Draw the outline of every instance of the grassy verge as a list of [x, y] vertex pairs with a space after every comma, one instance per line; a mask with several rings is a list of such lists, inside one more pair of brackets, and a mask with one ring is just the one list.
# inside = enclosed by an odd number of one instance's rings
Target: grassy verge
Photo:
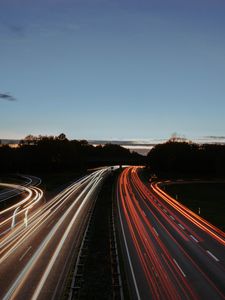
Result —
[[200, 215], [205, 219], [225, 232], [225, 220], [224, 216], [225, 206], [225, 183], [191, 183], [189, 184], [180, 184], [168, 185], [163, 188], [167, 191], [166, 192], [196, 213], [198, 214], [200, 209]]

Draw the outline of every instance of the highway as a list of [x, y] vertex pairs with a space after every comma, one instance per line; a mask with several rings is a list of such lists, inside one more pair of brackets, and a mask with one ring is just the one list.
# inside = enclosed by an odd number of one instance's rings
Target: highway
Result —
[[61, 192], [51, 200], [30, 211], [29, 216], [25, 222], [19, 222], [8, 232], [0, 237], [0, 299], [6, 300], [9, 299], [61, 299], [64, 290], [67, 277], [71, 265], [71, 261], [75, 259], [82, 239], [82, 236], [97, 195], [104, 180], [111, 171], [111, 168], [103, 168], [86, 176], [75, 182]]
[[0, 237], [4, 236], [7, 233], [14, 228], [17, 224], [22, 223], [26, 224], [30, 214], [33, 210], [38, 208], [41, 203], [41, 200], [43, 200], [43, 193], [41, 189], [37, 187], [41, 182], [42, 179], [32, 176], [19, 175], [20, 182], [22, 179], [22, 185], [9, 183], [0, 183], [0, 188], [3, 188], [0, 194], [0, 198], [1, 206], [5, 208], [0, 210]]
[[126, 271], [132, 299], [141, 299], [145, 300], [154, 299], [201, 299], [208, 300], [225, 299], [225, 234], [221, 231], [210, 224], [172, 198], [163, 191], [160, 183], [153, 183], [145, 182], [141, 179], [139, 167], [127, 167], [121, 174], [118, 180], [117, 191], [117, 200], [119, 236], [121, 241]]
[[10, 199], [11, 198], [21, 194], [23, 190], [21, 187], [37, 186], [41, 184], [41, 179], [37, 177], [28, 175], [24, 175], [20, 174], [21, 175], [17, 175], [15, 179], [14, 177], [14, 180], [21, 182], [22, 183], [13, 184], [10, 186], [9, 184], [8, 186], [0, 183], [0, 188], [4, 188], [1, 190], [0, 191], [0, 202], [4, 202]]

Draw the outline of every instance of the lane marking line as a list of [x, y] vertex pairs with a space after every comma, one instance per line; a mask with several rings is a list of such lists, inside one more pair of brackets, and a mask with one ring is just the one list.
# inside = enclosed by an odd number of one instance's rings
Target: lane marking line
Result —
[[145, 214], [144, 210], [142, 210], [143, 213], [146, 218], [146, 212]]
[[205, 251], [216, 261], [219, 262], [219, 259], [213, 254], [208, 250]]
[[184, 230], [186, 229], [179, 223], [178, 222], [178, 226]]
[[152, 227], [155, 232], [158, 237], [159, 235], [155, 228], [153, 227]]
[[189, 236], [197, 243], [200, 242], [192, 235]]
[[170, 215], [170, 217], [173, 221], [174, 220], [176, 219], [174, 217]]
[[[0, 237], [1, 236], [5, 234], [11, 230], [11, 228], [9, 228], [4, 231], [0, 233]], [[0, 248], [1, 248], [1, 247], [0, 246]]]
[[32, 247], [33, 246], [29, 246], [27, 250], [25, 252], [20, 258], [19, 261], [22, 261], [23, 259], [30, 250]]
[[186, 275], [181, 268], [175, 259], [173, 257], [173, 260], [176, 265], [184, 277], [186, 277]]
[[[52, 238], [59, 227], [63, 222], [69, 213], [68, 210], [67, 210], [58, 221], [57, 223], [49, 233], [44, 239], [34, 254], [26, 265], [17, 277], [5, 295], [2, 299], [3, 300], [7, 300], [12, 299], [13, 294], [14, 294], [19, 287], [25, 276], [30, 272], [32, 268], [39, 258], [40, 257]], [[79, 195], [76, 199], [74, 203], [70, 205], [70, 211], [79, 200], [87, 191], [90, 187], [90, 185], [93, 185], [93, 182], [96, 176], [91, 178], [93, 179], [91, 181], [89, 176], [87, 177], [89, 182], [82, 192]], [[86, 194], [86, 198], [88, 196], [90, 191]], [[35, 299], [33, 295], [32, 299]]]
[[119, 218], [121, 226], [123, 236], [125, 247], [126, 250], [129, 263], [132, 276], [136, 293], [137, 297], [138, 300], [142, 300], [141, 299], [139, 291], [136, 280], [133, 267], [131, 260], [130, 254], [129, 251], [125, 234], [123, 223], [121, 215], [119, 200], [118, 189], [117, 187], [117, 203], [119, 214]]

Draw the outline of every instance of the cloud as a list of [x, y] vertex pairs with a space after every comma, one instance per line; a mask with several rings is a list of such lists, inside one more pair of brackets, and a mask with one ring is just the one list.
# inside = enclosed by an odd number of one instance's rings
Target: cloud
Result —
[[8, 30], [16, 36], [21, 37], [23, 37], [25, 33], [25, 28], [21, 26], [17, 25], [8, 25]]
[[213, 139], [225, 139], [225, 136], [217, 136], [211, 135], [213, 136], [206, 136], [206, 138]]
[[1, 100], [11, 101], [15, 101], [16, 99], [12, 96], [9, 94], [4, 93], [0, 93], [0, 100], [3, 99]]
[[0, 20], [0, 35], [1, 39], [4, 38], [8, 39], [7, 40], [11, 39], [16, 40], [25, 38], [27, 34], [27, 28], [29, 27], [24, 25], [22, 26], [14, 24], [9, 24], [7, 21], [7, 23]]

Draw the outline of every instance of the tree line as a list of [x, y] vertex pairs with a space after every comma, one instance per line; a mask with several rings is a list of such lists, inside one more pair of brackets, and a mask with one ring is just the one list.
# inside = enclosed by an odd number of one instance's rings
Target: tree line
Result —
[[151, 168], [152, 172], [159, 176], [177, 175], [192, 176], [214, 176], [225, 177], [225, 145], [221, 144], [198, 144], [190, 142], [170, 140], [163, 144], [159, 144], [154, 147], [150, 151], [147, 156], [147, 166]]
[[90, 144], [85, 140], [68, 140], [64, 133], [57, 136], [36, 136], [30, 135], [20, 141], [18, 147], [14, 148], [4, 145], [0, 145], [0, 172], [21, 172], [26, 173], [38, 172], [83, 171], [89, 168], [110, 165], [145, 165], [150, 168], [151, 172], [159, 176], [203, 176], [225, 176], [225, 145], [221, 144], [198, 144], [183, 140], [171, 139], [165, 143], [154, 146], [147, 155], [146, 157], [114, 144], [110, 144], [94, 146]]
[[1, 172], [25, 172], [30, 173], [34, 172], [77, 171], [84, 171], [88, 168], [108, 165], [135, 164], [143, 164], [144, 160], [143, 156], [117, 145], [112, 144], [100, 145], [96, 147], [90, 144], [85, 140], [68, 140], [64, 134], [60, 134], [59, 136], [36, 136], [30, 135], [23, 139], [16, 148], [12, 148], [6, 145], [1, 145], [0, 150], [0, 168]]

